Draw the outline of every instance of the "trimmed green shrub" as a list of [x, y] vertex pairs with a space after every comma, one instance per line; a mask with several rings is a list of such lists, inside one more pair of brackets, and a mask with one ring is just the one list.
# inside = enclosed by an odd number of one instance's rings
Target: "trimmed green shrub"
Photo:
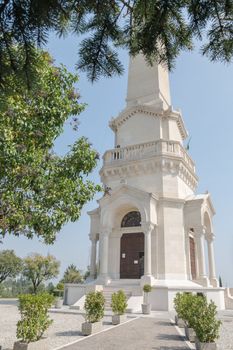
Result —
[[127, 301], [126, 296], [123, 290], [119, 290], [118, 292], [112, 294], [111, 301], [111, 305], [113, 313], [118, 315], [122, 315], [125, 313], [127, 306]]
[[193, 300], [193, 295], [189, 293], [177, 293], [175, 298], [174, 299], [174, 307], [177, 314], [177, 317], [182, 319], [185, 321], [187, 321], [187, 311], [188, 313], [187, 307], [191, 305]]
[[207, 301], [204, 302], [200, 299], [204, 299], [199, 297], [196, 302], [195, 309], [195, 313], [193, 314], [192, 325], [196, 333], [197, 337], [201, 343], [208, 343], [215, 342], [219, 337], [219, 333], [220, 327], [222, 322], [216, 318], [217, 314], [217, 307], [212, 300], [209, 304]]
[[54, 296], [57, 297], [63, 297], [64, 291], [64, 283], [60, 282], [56, 285], [56, 287], [53, 291]]
[[86, 310], [86, 315], [85, 317], [87, 322], [93, 323], [99, 321], [103, 318], [104, 314], [104, 306], [105, 300], [102, 292], [97, 292], [99, 291], [95, 292], [91, 292], [87, 294], [84, 306], [85, 312]]
[[144, 304], [148, 304], [148, 295], [151, 291], [152, 289], [151, 285], [147, 284], [146, 283], [143, 287], [144, 296], [143, 301], [144, 299]]
[[186, 322], [189, 327], [194, 329], [199, 340], [199, 341], [204, 343], [213, 342], [219, 337], [219, 331], [221, 323], [216, 317], [217, 313], [217, 308], [213, 301], [208, 304], [206, 297], [202, 295], [194, 295], [186, 293], [177, 293], [174, 302], [175, 309], [178, 317], [182, 319]]
[[182, 318], [181, 315], [181, 307], [182, 295], [181, 293], [177, 293], [175, 297], [173, 303], [174, 301], [174, 308], [176, 312], [178, 318]]
[[192, 328], [193, 313], [195, 312], [195, 307], [196, 299], [203, 298], [196, 295], [192, 295], [191, 293], [177, 293], [175, 298], [174, 301], [174, 305], [178, 318], [180, 318], [186, 321], [187, 325]]
[[143, 288], [144, 293], [148, 293], [151, 292], [152, 288], [151, 285], [147, 284], [146, 283], [143, 287]]
[[21, 341], [27, 343], [33, 342], [39, 340], [43, 335], [46, 329], [50, 326], [52, 322], [49, 318], [48, 314], [48, 310], [54, 302], [54, 298], [51, 294], [45, 293], [34, 295], [29, 294], [19, 295], [19, 309], [21, 317], [17, 324], [17, 338]]

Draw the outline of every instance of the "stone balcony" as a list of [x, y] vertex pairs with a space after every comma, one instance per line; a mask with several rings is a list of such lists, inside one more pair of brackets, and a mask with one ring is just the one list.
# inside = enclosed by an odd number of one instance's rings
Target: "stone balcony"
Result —
[[152, 157], [164, 155], [165, 156], [173, 156], [181, 158], [190, 170], [195, 174], [195, 165], [194, 163], [182, 145], [177, 141], [171, 141], [160, 140], [133, 145], [132, 145], [121, 148], [117, 148], [109, 150], [104, 153], [103, 158], [104, 165], [112, 165], [117, 164], [121, 162], [125, 162], [143, 159], [146, 159]]

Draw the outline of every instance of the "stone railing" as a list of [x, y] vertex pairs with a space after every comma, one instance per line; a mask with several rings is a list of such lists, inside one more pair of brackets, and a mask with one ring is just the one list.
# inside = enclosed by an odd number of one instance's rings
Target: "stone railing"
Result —
[[117, 148], [110, 150], [106, 151], [103, 157], [104, 165], [108, 165], [115, 164], [116, 162], [137, 160], [161, 155], [171, 155], [181, 157], [189, 167], [195, 172], [195, 164], [189, 156], [186, 151], [181, 144], [177, 141], [171, 141], [159, 140], [157, 141], [149, 142], [128, 146], [121, 148]]

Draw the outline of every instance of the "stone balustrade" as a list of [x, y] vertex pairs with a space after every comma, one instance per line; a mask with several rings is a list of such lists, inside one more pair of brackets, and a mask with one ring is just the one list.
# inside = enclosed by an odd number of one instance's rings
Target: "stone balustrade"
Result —
[[117, 148], [110, 150], [106, 151], [103, 157], [104, 165], [108, 165], [116, 163], [116, 162], [125, 161], [137, 160], [161, 155], [172, 155], [177, 156], [183, 158], [184, 162], [190, 167], [194, 173], [195, 171], [195, 165], [182, 145], [177, 141], [171, 141], [159, 140], [157, 141], [149, 142], [133, 145], [128, 146], [121, 148]]

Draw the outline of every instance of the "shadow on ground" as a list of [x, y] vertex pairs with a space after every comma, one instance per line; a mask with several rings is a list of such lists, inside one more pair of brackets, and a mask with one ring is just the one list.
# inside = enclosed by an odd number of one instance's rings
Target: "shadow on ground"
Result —
[[164, 346], [160, 347], [154, 347], [151, 349], [156, 350], [187, 350], [187, 347], [182, 347], [176, 348], [178, 347], [174, 347], [168, 346], [170, 347]]
[[170, 341], [178, 341], [185, 340], [185, 338], [178, 334], [177, 335], [175, 334], [159, 334], [157, 337], [157, 339]]
[[57, 337], [58, 336], [82, 336], [82, 332], [80, 331], [65, 331], [61, 332], [57, 332], [55, 333]]

